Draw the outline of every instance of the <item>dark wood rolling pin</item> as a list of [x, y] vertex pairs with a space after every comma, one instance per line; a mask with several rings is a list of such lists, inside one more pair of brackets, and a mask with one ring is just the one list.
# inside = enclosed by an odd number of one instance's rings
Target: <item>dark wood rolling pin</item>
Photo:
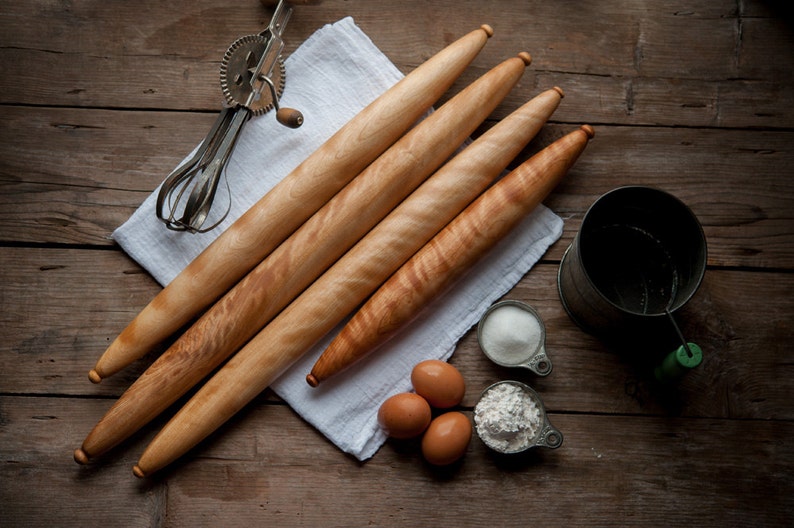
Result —
[[139, 313], [106, 350], [89, 373], [89, 379], [97, 383], [145, 355], [188, 323], [219, 298], [340, 190], [405, 133], [448, 89], [478, 54], [493, 32], [489, 26], [483, 25], [445, 48], [422, 64], [365, 108], [338, 131], [237, 220], [196, 258]]
[[500, 173], [510, 160], [539, 128], [559, 102], [560, 92], [551, 89], [492, 133], [476, 141], [436, 173], [287, 307], [210, 379], [164, 428], [146, 449], [134, 471], [139, 476], [149, 475], [172, 462], [216, 429], [257, 395], [357, 307], [404, 262], [463, 208], [491, 181]]
[[81, 464], [116, 445], [168, 407], [242, 346], [402, 201], [407, 195], [443, 164], [506, 96], [521, 77], [530, 60], [529, 54], [522, 54], [497, 66], [460, 92], [407, 133], [344, 188], [215, 304], [174, 343], [122, 396], [90, 433], [74, 455]]
[[309, 374], [309, 381], [312, 386], [343, 370], [381, 345], [417, 316], [421, 309], [453, 284], [547, 196], [577, 159], [594, 133], [589, 124], [558, 140], [525, 162], [481, 196], [403, 266], [362, 306], [329, 345], [317, 361]]

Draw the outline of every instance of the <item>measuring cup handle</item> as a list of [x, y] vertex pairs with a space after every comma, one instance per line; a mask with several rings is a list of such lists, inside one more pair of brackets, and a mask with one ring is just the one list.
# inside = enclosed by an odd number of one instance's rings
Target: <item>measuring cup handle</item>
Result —
[[551, 373], [553, 366], [551, 361], [545, 351], [545, 346], [541, 345], [537, 352], [524, 366], [538, 376], [546, 376]]
[[536, 445], [554, 449], [555, 449], [561, 446], [564, 438], [562, 433], [551, 425], [547, 423], [540, 435]]

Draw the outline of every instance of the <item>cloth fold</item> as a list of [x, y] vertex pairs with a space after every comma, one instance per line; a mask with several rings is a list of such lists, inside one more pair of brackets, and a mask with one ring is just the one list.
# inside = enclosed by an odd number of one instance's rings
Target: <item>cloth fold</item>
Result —
[[[121, 227], [112, 234], [117, 243], [161, 284], [166, 285], [220, 233], [364, 107], [402, 78], [402, 74], [349, 17], [319, 29], [286, 59], [286, 87], [279, 104], [303, 111], [306, 123], [298, 130], [284, 129], [270, 113], [252, 119], [244, 126], [224, 174], [229, 187], [222, 183], [215, 200], [219, 210], [232, 198], [230, 213], [216, 229], [202, 234], [169, 231], [155, 216], [156, 189]], [[411, 326], [372, 355], [317, 388], [310, 388], [304, 378], [336, 331], [332, 332], [272, 385], [273, 390], [301, 416], [345, 452], [363, 461], [373, 456], [386, 439], [377, 423], [377, 408], [384, 399], [394, 393], [411, 390], [410, 371], [417, 362], [430, 358], [446, 360], [451, 356], [459, 339], [477, 322], [487, 308], [520, 280], [562, 234], [562, 220], [542, 204], [452, 289], [429, 305]]]

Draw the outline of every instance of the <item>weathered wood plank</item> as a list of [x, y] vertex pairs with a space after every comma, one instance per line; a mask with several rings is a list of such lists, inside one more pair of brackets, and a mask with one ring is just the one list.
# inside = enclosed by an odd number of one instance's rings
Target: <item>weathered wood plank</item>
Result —
[[[491, 456], [476, 438], [461, 464], [441, 471], [423, 464], [414, 446], [388, 444], [363, 466], [318, 449], [309, 432], [275, 429], [266, 450], [267, 462], [242, 463], [213, 458], [190, 460], [169, 476], [169, 514], [166, 525], [173, 527], [224, 522], [230, 517], [239, 523], [269, 521], [280, 526], [320, 525], [325, 526], [401, 525], [422, 526], [499, 526], [554, 525], [599, 526], [617, 524], [664, 526], [691, 523], [704, 526], [721, 525], [728, 518], [733, 525], [781, 525], [791, 521], [791, 450], [784, 444], [789, 424], [758, 423], [619, 417], [552, 415], [551, 419], [566, 435], [564, 446], [554, 452], [546, 451], [511, 460]], [[259, 435], [266, 439], [272, 428], [264, 425]], [[297, 437], [301, 439], [301, 450], [289, 449]], [[282, 418], [272, 408], [267, 409], [274, 421]], [[765, 439], [757, 443], [756, 433]], [[332, 495], [319, 491], [333, 489]]]
[[[15, 242], [50, 242], [111, 245], [110, 235], [201, 139], [215, 117], [210, 114], [143, 112], [7, 107], [0, 109], [7, 125], [0, 133], [0, 240]], [[780, 268], [794, 267], [794, 182], [782, 177], [794, 163], [794, 142], [792, 132], [615, 127], [595, 127], [597, 135], [571, 172], [546, 203], [567, 221], [563, 238], [549, 256], [558, 260], [577, 230], [584, 212], [599, 195], [616, 186], [634, 184], [658, 186], [678, 196], [690, 206], [703, 223], [710, 246], [711, 265]], [[549, 124], [526, 152], [526, 156], [570, 130], [571, 125]], [[564, 99], [561, 108], [576, 100], [570, 95]]]
[[71, 458], [71, 453], [81, 440], [94, 413], [89, 411], [105, 404], [102, 400], [44, 398], [0, 397], [0, 480], [0, 517], [6, 527], [35, 527], [136, 526], [147, 527], [160, 526], [165, 516], [166, 491], [164, 486], [136, 481], [129, 469], [137, 458], [137, 453], [124, 453], [120, 450], [101, 467], [79, 467]]
[[[205, 525], [351, 526], [378, 525], [445, 526], [525, 526], [530, 517], [533, 524], [608, 525], [618, 523], [648, 526], [666, 526], [688, 523], [700, 526], [743, 525], [790, 525], [794, 508], [794, 452], [787, 440], [794, 432], [790, 422], [714, 420], [625, 416], [595, 416], [551, 413], [550, 420], [565, 434], [564, 446], [554, 451], [542, 450], [525, 457], [502, 458], [492, 455], [475, 437], [461, 463], [441, 470], [424, 464], [414, 443], [387, 443], [371, 460], [361, 464], [344, 455], [285, 406], [255, 402], [218, 434], [151, 481], [136, 481], [128, 468], [152, 436], [148, 434], [113, 452], [97, 466], [77, 467], [71, 459], [71, 449], [104, 402], [90, 399], [0, 396], [0, 450], [3, 460], [0, 511], [11, 526], [162, 525], [174, 527]], [[58, 500], [51, 500], [56, 481]]]
[[131, 260], [119, 252], [107, 251], [70, 251], [0, 248], [3, 287], [0, 297], [2, 308], [0, 329], [4, 342], [0, 360], [3, 370], [2, 392], [67, 394], [118, 395], [141, 373], [145, 363], [133, 366], [98, 386], [92, 386], [87, 377], [88, 370], [109, 344], [159, 290], [157, 283]]
[[469, 333], [460, 343], [451, 361], [463, 371], [470, 388], [464, 401], [472, 405], [480, 390], [499, 379], [512, 377], [526, 381], [540, 391], [549, 409], [562, 412], [596, 412], [714, 417], [750, 417], [789, 420], [793, 417], [788, 379], [794, 374], [794, 353], [790, 350], [794, 335], [790, 322], [794, 303], [794, 282], [791, 275], [708, 270], [698, 294], [676, 316], [685, 337], [703, 347], [705, 362], [675, 385], [663, 386], [654, 381], [652, 371], [663, 356], [678, 343], [670, 336], [649, 336], [648, 342], [633, 343], [628, 352], [605, 344], [580, 330], [570, 319], [561, 305], [556, 282], [556, 266], [539, 265], [534, 269], [505, 297], [525, 301], [535, 307], [544, 319], [547, 331], [547, 351], [554, 365], [553, 373], [545, 378], [537, 378], [523, 371], [495, 366], [482, 359], [475, 335]]
[[[785, 526], [794, 525], [793, 372], [794, 254], [794, 190], [789, 176], [794, 165], [794, 69], [794, 27], [776, 4], [757, 0], [598, 2], [325, 0], [319, 5], [297, 7], [286, 33], [288, 54], [320, 26], [350, 15], [402, 72], [408, 72], [452, 40], [485, 22], [494, 25], [495, 36], [442, 102], [501, 60], [526, 49], [534, 62], [487, 126], [543, 89], [560, 85], [568, 96], [524, 158], [581, 123], [594, 124], [597, 138], [547, 203], [566, 220], [562, 238], [507, 297], [530, 302], [544, 317], [554, 372], [545, 379], [490, 364], [481, 354], [473, 330], [464, 337], [451, 361], [464, 373], [469, 388], [462, 407], [469, 416], [480, 389], [502, 378], [526, 380], [538, 390], [566, 441], [560, 449], [509, 459], [492, 456], [476, 438], [462, 463], [440, 471], [422, 463], [415, 443], [388, 443], [369, 461], [360, 464], [338, 450], [268, 390], [183, 459], [149, 481], [134, 480], [130, 468], [173, 409], [88, 468], [73, 463], [72, 450], [158, 352], [96, 386], [85, 375], [105, 347], [160, 288], [108, 238], [206, 133], [222, 103], [217, 73], [223, 53], [234, 38], [262, 30], [271, 13], [256, 0], [224, 6], [212, 1], [6, 2], [0, 14], [0, 355], [0, 523], [4, 526], [364, 526], [688, 525]], [[661, 387], [649, 377], [660, 348], [638, 342], [625, 357], [578, 329], [562, 310], [556, 287], [557, 264], [588, 207], [602, 192], [626, 183], [658, 186], [684, 199], [702, 220], [709, 242], [709, 269], [700, 292], [677, 316], [686, 336], [704, 347], [705, 363], [673, 387]], [[33, 246], [72, 243], [73, 249]]]
[[[507, 297], [521, 299], [537, 307], [547, 324], [548, 348], [556, 369], [548, 378], [537, 379], [528, 374], [491, 365], [479, 351], [473, 331], [464, 336], [453, 359], [470, 384], [465, 403], [471, 406], [480, 390], [496, 380], [511, 376], [526, 380], [541, 389], [553, 411], [776, 419], [794, 419], [794, 411], [789, 402], [794, 382], [792, 341], [794, 337], [789, 318], [794, 311], [794, 276], [786, 273], [756, 273], [710, 270], [698, 294], [679, 318], [688, 337], [702, 346], [706, 355], [704, 364], [685, 378], [677, 391], [660, 388], [652, 380], [645, 360], [621, 358], [595, 339], [579, 330], [567, 317], [558, 298], [556, 283], [557, 264], [543, 264], [533, 269]], [[146, 358], [96, 386], [88, 382], [86, 374], [107, 345], [160, 288], [121, 253], [109, 251], [61, 250], [5, 248], [0, 250], [3, 289], [0, 304], [0, 386], [5, 394], [48, 394], [114, 397], [121, 394], [153, 358]], [[637, 343], [637, 354], [654, 354], [649, 344]]]
[[[578, 230], [584, 212], [602, 194], [620, 185], [645, 185], [658, 187], [675, 195], [690, 207], [703, 225], [710, 249], [708, 261], [711, 265], [791, 268], [794, 263], [794, 247], [791, 237], [794, 232], [794, 192], [788, 179], [780, 176], [790, 172], [794, 151], [785, 144], [792, 139], [787, 134], [759, 131], [748, 131], [596, 127], [596, 136], [575, 166], [545, 203], [566, 220], [565, 235], [552, 254], [557, 259]], [[548, 141], [564, 127], [547, 127], [542, 134], [550, 134]]]
[[111, 232], [126, 220], [167, 175], [203, 138], [215, 118], [213, 114], [144, 112], [80, 111], [69, 109], [36, 109], [17, 107], [5, 107], [0, 110], [4, 124], [0, 137], [0, 239], [6, 241], [111, 245]]
[[[561, 111], [561, 119], [601, 123], [682, 125], [687, 126], [791, 126], [794, 76], [784, 61], [764, 60], [770, 56], [791, 56], [794, 46], [791, 28], [763, 10], [740, 4], [753, 15], [745, 16], [733, 1], [690, 3], [684, 8], [674, 2], [640, 2], [629, 8], [619, 1], [601, 2], [588, 6], [542, 2], [451, 2], [353, 2], [329, 0], [319, 5], [298, 7], [286, 34], [288, 54], [320, 26], [350, 15], [399, 68], [407, 73], [456, 37], [485, 22], [494, 25], [497, 34], [454, 89], [458, 90], [505, 57], [526, 49], [535, 57], [526, 81], [536, 87], [552, 83], [570, 87], [584, 95], [581, 111], [573, 116]], [[0, 18], [0, 67], [6, 74], [0, 78], [0, 101], [7, 104], [35, 104], [124, 108], [219, 109], [218, 67], [226, 47], [237, 37], [262, 30], [271, 12], [255, 2], [243, 2], [231, 10], [205, 0], [201, 2], [96, 4], [87, 1], [64, 9], [45, 2], [7, 6]], [[746, 80], [768, 83], [766, 91], [753, 90]], [[395, 18], [400, 20], [401, 31], [393, 31]], [[524, 97], [520, 94], [507, 102], [514, 104]]]

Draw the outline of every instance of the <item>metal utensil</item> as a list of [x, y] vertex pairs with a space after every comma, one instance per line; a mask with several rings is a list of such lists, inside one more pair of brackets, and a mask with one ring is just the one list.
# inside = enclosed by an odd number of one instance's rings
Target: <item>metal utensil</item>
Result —
[[[540, 376], [548, 376], [552, 370], [552, 363], [545, 350], [545, 339], [546, 335], [545, 326], [539, 314], [529, 305], [523, 302], [514, 300], [505, 300], [492, 305], [485, 313], [477, 326], [477, 336], [479, 345], [484, 354], [493, 362], [501, 366], [525, 368]], [[504, 335], [496, 336], [500, 343], [490, 343], [485, 339], [486, 327], [489, 317], [510, 308], [519, 309], [525, 313], [526, 317], [525, 325], [503, 329], [513, 335]], [[535, 331], [532, 339], [520, 343], [516, 341], [524, 335], [533, 326]], [[518, 351], [518, 344], [523, 344]]]
[[[474, 411], [476, 433], [486, 446], [497, 452], [505, 454], [517, 454], [535, 447], [544, 447], [555, 449], [563, 444], [563, 434], [550, 423], [542, 400], [536, 391], [524, 383], [512, 380], [504, 380], [488, 386], [481, 394]], [[501, 409], [505, 423], [495, 424], [485, 418], [486, 399], [492, 392], [515, 387], [522, 396], [520, 403], [499, 402], [510, 407]], [[526, 414], [535, 414], [534, 419], [526, 419]], [[493, 408], [494, 402], [488, 402], [487, 405]]]
[[281, 55], [284, 45], [281, 35], [292, 12], [292, 8], [282, 0], [277, 5], [268, 27], [259, 34], [243, 36], [232, 43], [224, 55], [220, 70], [220, 83], [228, 106], [222, 110], [213, 126], [191, 159], [174, 170], [163, 182], [156, 201], [156, 215], [169, 229], [199, 233], [211, 230], [223, 221], [231, 208], [231, 195], [225, 212], [208, 227], [204, 227], [212, 206], [220, 180], [243, 126], [251, 116], [263, 114], [275, 108], [278, 122], [290, 128], [298, 128], [303, 122], [303, 115], [295, 109], [279, 107], [278, 101], [285, 85], [285, 70]]

